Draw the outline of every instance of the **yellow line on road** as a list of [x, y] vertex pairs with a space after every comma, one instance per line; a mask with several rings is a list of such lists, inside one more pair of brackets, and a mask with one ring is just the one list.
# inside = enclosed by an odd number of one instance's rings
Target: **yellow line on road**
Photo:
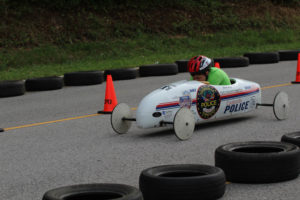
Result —
[[16, 127], [4, 128], [5, 131], [10, 130], [12, 130], [22, 128], [37, 126], [42, 125], [55, 123], [60, 122], [72, 120], [84, 118], [97, 116], [98, 115], [102, 115], [100, 114], [90, 114], [92, 115], [87, 115], [75, 117], [67, 118], [58, 120], [43, 122], [39, 123], [35, 123], [26, 125], [18, 126]]
[[[17, 129], [36, 126], [42, 125], [55, 123], [59, 122], [68, 121], [72, 120], [85, 118], [97, 116], [103, 114], [89, 114], [91, 115], [86, 115], [82, 116], [67, 118], [58, 120], [43, 122], [39, 123], [35, 123], [26, 125], [19, 126], [6, 128], [2, 128], [4, 129], [4, 131]], [[287, 86], [292, 85], [291, 83], [284, 83], [286, 84], [282, 84], [276, 85], [263, 87], [261, 88], [262, 90], [271, 88]], [[138, 109], [135, 107], [130, 109], [135, 110]]]
[[292, 83], [284, 83], [286, 84], [282, 84], [270, 86], [263, 87], [261, 88], [262, 90], [271, 88], [280, 87], [292, 85]]
[[[59, 122], [68, 121], [72, 120], [85, 118], [92, 117], [100, 115], [104, 115], [102, 114], [89, 114], [91, 115], [86, 115], [82, 116], [74, 117], [62, 119], [51, 121], [43, 122], [39, 123], [35, 123], [26, 125], [19, 126], [6, 128], [2, 128], [4, 129], [4, 131], [17, 129], [29, 127], [38, 126], [42, 125], [55, 123]], [[130, 109], [135, 110], [138, 108], [135, 107]]]

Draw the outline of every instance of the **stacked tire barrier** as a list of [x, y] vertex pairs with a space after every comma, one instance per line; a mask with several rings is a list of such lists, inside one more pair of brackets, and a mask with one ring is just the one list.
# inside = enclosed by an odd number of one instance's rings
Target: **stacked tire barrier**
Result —
[[61, 187], [49, 190], [43, 196], [43, 200], [76, 200], [83, 199], [88, 200], [105, 199], [114, 200], [112, 199], [121, 200], [164, 200], [168, 199], [177, 200], [196, 200], [200, 199], [207, 200], [212, 200], [220, 198], [224, 195], [226, 186], [225, 174], [222, 169], [213, 166], [194, 164], [182, 164], [180, 165], [166, 165], [153, 167], [143, 170], [140, 175], [139, 182], [140, 190], [132, 186], [121, 184], [107, 184], [103, 183], [75, 185]]
[[299, 52], [300, 54], [300, 50], [281, 50], [278, 52], [279, 54], [280, 61], [295, 60], [297, 60], [298, 54]]
[[241, 142], [226, 144], [217, 148], [215, 152], [215, 165], [224, 170], [228, 181], [240, 183], [268, 183], [279, 182], [293, 179], [299, 176], [300, 168], [300, 149], [296, 145], [287, 143], [279, 142], [253, 141], [255, 142]]
[[277, 52], [271, 52], [267, 53], [267, 52], [265, 53], [245, 53], [244, 56], [249, 58], [249, 63], [252, 64], [261, 64], [278, 63], [279, 61], [279, 53]]
[[300, 146], [300, 131], [298, 131], [296, 132], [288, 133], [283, 135], [281, 139], [282, 142], [285, 142], [293, 144], [298, 146], [299, 148]]
[[142, 192], [145, 200], [167, 200], [165, 199], [179, 200], [186, 199], [184, 200], [213, 199], [217, 199], [223, 196], [225, 192], [225, 185], [226, 181], [224, 172], [219, 168], [212, 166], [207, 165], [189, 164], [184, 164], [180, 165], [168, 165], [153, 167], [142, 171], [139, 180], [139, 185]]
[[154, 65], [148, 65], [140, 66], [139, 69], [139, 73], [141, 77], [152, 76], [159, 76], [170, 75], [174, 75], [178, 73], [178, 68], [177, 64], [156, 64]]
[[104, 79], [103, 76], [103, 72], [99, 71], [78, 71], [80, 72], [75, 72], [65, 73], [64, 76], [64, 84], [67, 86], [78, 86], [91, 85], [100, 84], [102, 83]]
[[131, 186], [119, 184], [88, 184], [68, 186], [52, 189], [44, 194], [43, 200], [65, 200], [63, 199], [74, 200], [82, 199], [91, 200], [97, 199], [136, 200], [164, 200], [168, 199], [177, 200], [196, 200], [200, 199], [207, 200], [219, 199], [225, 194], [226, 186], [226, 181], [237, 183], [246, 183], [255, 184], [281, 182], [294, 179], [298, 177], [300, 172], [300, 148], [296, 145], [300, 145], [300, 131], [283, 135], [282, 142], [272, 141], [260, 141], [238, 142], [221, 145], [215, 151], [215, 166], [199, 164], [189, 164], [167, 165], [156, 166], [145, 169], [140, 173], [139, 180], [139, 189]]
[[27, 79], [25, 82], [25, 87], [27, 91], [39, 91], [54, 90], [61, 89], [63, 86], [63, 79], [62, 77], [54, 76], [53, 77], [49, 77], [37, 78]]
[[188, 72], [187, 67], [189, 60], [179, 60], [174, 62], [177, 64], [178, 68], [178, 72], [187, 72], [187, 70]]
[[241, 67], [245, 67], [249, 66], [249, 59], [246, 57], [228, 57], [224, 58], [214, 58], [214, 62], [218, 62], [221, 66], [223, 68], [232, 68]]
[[[103, 71], [82, 71], [66, 73], [64, 74], [63, 78], [58, 76], [50, 77], [33, 78], [22, 81], [0, 81], [0, 97], [8, 97], [24, 95], [26, 91], [38, 91], [55, 90], [63, 88], [65, 86], [81, 86], [101, 84], [105, 79], [108, 74], [112, 74], [113, 80], [125, 80], [134, 79], [138, 77], [156, 76], [175, 75], [182, 72], [187, 72], [187, 66], [188, 60], [178, 60], [174, 62], [176, 63], [162, 64], [143, 65], [137, 68], [121, 69], [112, 69]], [[227, 68], [246, 67], [250, 64], [259, 64], [276, 63], [280, 61], [293, 60], [297, 60], [297, 56], [300, 50], [281, 50], [277, 52], [247, 53], [246, 53], [241, 57], [235, 57], [213, 58], [214, 62], [218, 62], [221, 66], [221, 68]]]
[[138, 69], [136, 68], [131, 68], [127, 69], [117, 69], [105, 70], [104, 73], [104, 77], [105, 79], [107, 75], [111, 75], [114, 81], [115, 80], [126, 80], [133, 79], [137, 78], [138, 74]]
[[8, 97], [24, 95], [25, 93], [25, 85], [24, 81], [1, 81], [0, 84], [0, 97]]
[[136, 188], [128, 185], [120, 184], [107, 184], [101, 183], [103, 184], [97, 183], [99, 184], [90, 184], [74, 185], [57, 188], [46, 192], [41, 200], [80, 200], [78, 199], [87, 200], [111, 200], [115, 199], [120, 200], [143, 200], [141, 192]]

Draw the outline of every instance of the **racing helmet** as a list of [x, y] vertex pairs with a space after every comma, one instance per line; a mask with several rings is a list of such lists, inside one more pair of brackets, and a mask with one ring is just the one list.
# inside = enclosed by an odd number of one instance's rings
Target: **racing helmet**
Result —
[[199, 55], [191, 58], [188, 63], [188, 71], [192, 74], [202, 74], [209, 70], [212, 65], [213, 61], [209, 58], [205, 56], [201, 55]]

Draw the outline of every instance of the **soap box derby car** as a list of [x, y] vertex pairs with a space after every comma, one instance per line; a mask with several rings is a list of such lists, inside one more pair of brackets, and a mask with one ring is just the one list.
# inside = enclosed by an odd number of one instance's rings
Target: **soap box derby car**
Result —
[[185, 140], [191, 137], [194, 130], [195, 124], [203, 123], [248, 112], [255, 110], [259, 106], [272, 106], [275, 115], [278, 120], [287, 119], [289, 103], [287, 94], [284, 92], [280, 92], [275, 96], [273, 104], [261, 104], [261, 86], [257, 83], [236, 78], [231, 78], [231, 85], [211, 85], [197, 81], [188, 81], [184, 80], [166, 85], [150, 93], [142, 99], [137, 109], [136, 118], [132, 118], [132, 112], [128, 105], [121, 103], [115, 107], [111, 115], [111, 122], [113, 130], [120, 134], [126, 133], [130, 128], [132, 121], [136, 121], [138, 127], [143, 128], [147, 128], [160, 127], [168, 125], [173, 125], [175, 133], [178, 139]]

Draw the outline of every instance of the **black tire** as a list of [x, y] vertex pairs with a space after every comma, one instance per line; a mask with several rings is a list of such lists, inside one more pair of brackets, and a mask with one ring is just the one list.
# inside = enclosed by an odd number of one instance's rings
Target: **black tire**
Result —
[[66, 73], [64, 75], [64, 81], [65, 85], [70, 86], [74, 86], [91, 85], [100, 84], [102, 83], [104, 79], [103, 76], [103, 72], [99, 71], [78, 71], [80, 72], [76, 72]]
[[249, 58], [247, 57], [227, 57], [223, 58], [213, 58], [214, 62], [218, 62], [219, 63], [221, 68], [229, 68], [240, 67], [244, 67], [249, 66]]
[[189, 60], [179, 60], [174, 62], [177, 64], [178, 68], [178, 72], [187, 72], [188, 71], [187, 67]]
[[268, 183], [284, 181], [293, 179], [297, 177], [300, 171], [300, 149], [295, 145], [287, 143], [277, 142], [254, 141], [252, 142], [241, 142], [226, 144], [217, 148], [215, 152], [215, 165], [224, 170], [227, 180], [232, 182], [249, 183]]
[[87, 200], [89, 199], [94, 200], [99, 199], [114, 200], [112, 199], [119, 200], [143, 200], [142, 195], [140, 191], [134, 187], [126, 185], [118, 184], [82, 184], [84, 185], [79, 185], [67, 186], [54, 189], [47, 192], [43, 195], [43, 200], [80, 200], [82, 199]]
[[105, 80], [107, 78], [105, 77], [109, 74], [111, 75], [113, 80], [123, 80], [134, 79], [136, 78], [138, 74], [138, 70], [134, 68], [130, 68], [132, 69], [117, 69], [105, 70], [104, 75]]
[[63, 78], [61, 77], [54, 76], [52, 77], [47, 77], [37, 78], [27, 79], [25, 82], [25, 87], [27, 91], [37, 91], [54, 90], [61, 89], [63, 86]]
[[252, 64], [263, 64], [274, 63], [278, 63], [279, 61], [279, 53], [277, 52], [267, 52], [263, 53], [245, 53], [244, 56], [249, 58], [249, 63]]
[[300, 131], [296, 132], [294, 132], [285, 134], [282, 136], [281, 141], [284, 142], [291, 143], [297, 145], [299, 148], [300, 146]]
[[23, 95], [25, 94], [25, 86], [24, 81], [20, 81], [22, 80], [18, 81], [0, 81], [0, 97], [9, 97]]
[[154, 65], [148, 65], [140, 66], [139, 71], [139, 73], [141, 77], [152, 76], [157, 76], [170, 75], [174, 75], [178, 73], [178, 66], [175, 64], [156, 64]]
[[282, 50], [277, 53], [279, 53], [280, 61], [293, 60], [297, 60], [298, 58], [298, 53], [300, 53], [300, 50]]
[[221, 169], [211, 166], [206, 165], [188, 164], [183, 164], [181, 165], [168, 165], [153, 167], [142, 171], [139, 180], [139, 187], [143, 194], [145, 200], [164, 200], [168, 199], [177, 200], [193, 200], [204, 199], [206, 200], [211, 199], [215, 199], [219, 198], [223, 196], [225, 192], [225, 177], [224, 173]]

